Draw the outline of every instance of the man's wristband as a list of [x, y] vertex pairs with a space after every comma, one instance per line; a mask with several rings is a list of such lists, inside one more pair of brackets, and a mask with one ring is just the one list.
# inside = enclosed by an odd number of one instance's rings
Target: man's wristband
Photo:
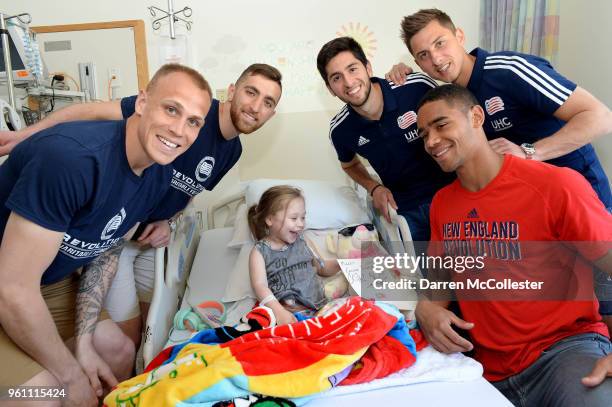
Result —
[[382, 184], [378, 183], [376, 186], [371, 189], [369, 194], [370, 194], [371, 197], [373, 197], [374, 191], [378, 188], [383, 186]]
[[176, 230], [177, 224], [176, 220], [174, 217], [167, 220], [167, 221], [170, 228], [171, 232], [174, 232]]

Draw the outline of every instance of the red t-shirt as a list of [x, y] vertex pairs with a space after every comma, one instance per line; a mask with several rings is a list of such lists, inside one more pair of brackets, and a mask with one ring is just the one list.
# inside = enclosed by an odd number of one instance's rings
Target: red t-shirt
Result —
[[[443, 242], [437, 246], [438, 250], [468, 246], [473, 248], [472, 255], [484, 255], [485, 268], [478, 274], [470, 273], [456, 274], [456, 280], [477, 277], [484, 281], [492, 277], [499, 281], [507, 279], [517, 281], [543, 281], [542, 290], [490, 290], [457, 292], [460, 308], [464, 319], [475, 324], [470, 333], [475, 346], [475, 357], [484, 365], [485, 379], [498, 381], [522, 371], [534, 362], [544, 350], [564, 337], [593, 331], [608, 336], [608, 331], [598, 312], [598, 302], [593, 296], [590, 261], [600, 258], [610, 250], [612, 239], [612, 216], [608, 213], [588, 182], [576, 171], [506, 155], [500, 173], [484, 188], [476, 193], [463, 188], [458, 180], [439, 191], [433, 199], [430, 212], [431, 240]], [[565, 242], [556, 245], [550, 241]]]

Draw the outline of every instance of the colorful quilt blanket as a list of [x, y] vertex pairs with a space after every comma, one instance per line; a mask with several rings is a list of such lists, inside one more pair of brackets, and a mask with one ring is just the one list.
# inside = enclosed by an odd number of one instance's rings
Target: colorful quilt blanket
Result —
[[119, 384], [104, 400], [105, 406], [172, 406], [185, 404], [210, 405], [217, 401], [228, 400], [254, 393], [287, 398], [302, 397], [330, 389], [344, 379], [352, 383], [368, 380], [405, 368], [415, 362], [414, 345], [403, 319], [370, 302], [355, 296], [322, 315], [295, 323], [252, 332], [222, 344], [187, 343], [177, 352], [165, 351], [169, 359], [152, 370]]

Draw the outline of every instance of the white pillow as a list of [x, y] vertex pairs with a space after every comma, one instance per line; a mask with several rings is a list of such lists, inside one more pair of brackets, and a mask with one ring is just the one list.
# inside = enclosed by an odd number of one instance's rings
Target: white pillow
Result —
[[262, 194], [269, 188], [276, 185], [289, 185], [294, 186], [302, 190], [305, 198], [306, 206], [306, 229], [341, 228], [348, 225], [368, 223], [370, 220], [357, 195], [356, 191], [350, 187], [323, 181], [301, 180], [258, 179], [250, 182], [246, 189], [246, 201], [247, 207], [257, 204]]
[[249, 227], [247, 217], [248, 209], [246, 204], [241, 204], [236, 211], [234, 226], [234, 230], [232, 238], [227, 245], [228, 248], [234, 248], [239, 249], [246, 243], [254, 241]]
[[251, 250], [254, 246], [254, 242], [246, 242], [241, 248], [238, 257], [230, 274], [225, 290], [222, 302], [229, 302], [238, 301], [247, 297], [256, 298], [251, 286], [249, 272], [249, 258]]

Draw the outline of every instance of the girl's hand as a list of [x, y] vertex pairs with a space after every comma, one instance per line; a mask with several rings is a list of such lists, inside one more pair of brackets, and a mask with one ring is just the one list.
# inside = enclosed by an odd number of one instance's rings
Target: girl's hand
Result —
[[297, 320], [293, 313], [285, 309], [283, 309], [283, 310], [277, 313], [276, 314], [277, 321], [277, 325], [283, 325], [290, 324], [296, 322], [297, 322]]

